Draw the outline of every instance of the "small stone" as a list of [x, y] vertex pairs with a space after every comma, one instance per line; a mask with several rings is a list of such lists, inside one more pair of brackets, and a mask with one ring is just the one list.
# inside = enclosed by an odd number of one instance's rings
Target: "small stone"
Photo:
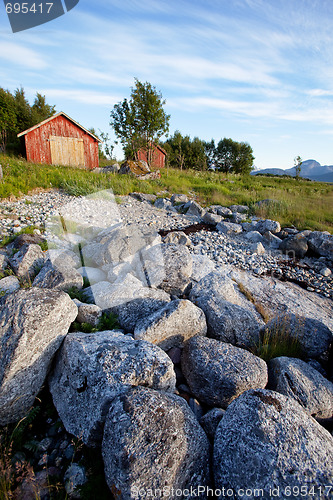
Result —
[[201, 425], [205, 431], [209, 439], [213, 440], [215, 435], [216, 430], [225, 412], [226, 411], [220, 408], [214, 408], [208, 412], [203, 416], [201, 417], [200, 422]]
[[52, 443], [52, 438], [45, 438], [39, 443], [38, 448], [41, 451], [47, 451], [50, 447]]
[[189, 237], [182, 231], [172, 231], [167, 234], [163, 239], [163, 243], [178, 244], [187, 246], [191, 246], [192, 243]]
[[86, 483], [87, 481], [86, 473], [84, 467], [80, 466], [74, 462], [66, 471], [64, 476], [66, 493], [71, 496], [69, 497], [74, 499], [81, 498], [80, 492], [76, 491], [78, 487]]
[[180, 348], [176, 347], [173, 347], [166, 352], [174, 364], [180, 364], [181, 360], [181, 355], [182, 351]]
[[18, 290], [20, 289], [20, 283], [17, 277], [15, 276], [7, 276], [9, 277], [2, 278], [0, 281], [0, 293], [7, 294], [13, 293]]
[[332, 272], [328, 267], [325, 267], [320, 270], [320, 274], [325, 277], [331, 276]]
[[250, 248], [251, 248], [252, 252], [256, 254], [261, 255], [265, 254], [265, 249], [261, 242], [256, 242], [258, 243], [253, 243]]

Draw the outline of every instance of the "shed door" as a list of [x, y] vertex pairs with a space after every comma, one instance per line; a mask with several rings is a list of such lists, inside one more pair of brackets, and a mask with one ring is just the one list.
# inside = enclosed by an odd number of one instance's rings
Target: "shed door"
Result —
[[70, 137], [50, 136], [49, 141], [50, 142], [51, 158], [52, 164], [85, 167], [84, 154], [84, 144], [83, 139]]

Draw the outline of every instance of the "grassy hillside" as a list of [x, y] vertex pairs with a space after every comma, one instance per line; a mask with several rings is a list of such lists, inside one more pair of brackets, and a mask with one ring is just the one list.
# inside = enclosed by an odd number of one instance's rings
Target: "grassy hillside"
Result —
[[[99, 174], [69, 167], [63, 167], [32, 164], [18, 158], [0, 155], [0, 164], [3, 170], [3, 179], [0, 183], [0, 199], [20, 196], [38, 188], [48, 189], [52, 187], [60, 188], [73, 195], [85, 195], [98, 190], [111, 188], [116, 195], [123, 195], [135, 191], [158, 194], [165, 190], [171, 193], [183, 193], [195, 196], [202, 205], [215, 204], [229, 205], [234, 204], [246, 204], [250, 206], [253, 214], [266, 218], [277, 219], [284, 226], [293, 224], [300, 229], [327, 230], [333, 233], [333, 185], [289, 178], [228, 175], [212, 172], [183, 171], [168, 169], [161, 172], [161, 180], [139, 181], [126, 175], [108, 174]], [[263, 208], [256, 207], [254, 203], [264, 199], [274, 200]]]

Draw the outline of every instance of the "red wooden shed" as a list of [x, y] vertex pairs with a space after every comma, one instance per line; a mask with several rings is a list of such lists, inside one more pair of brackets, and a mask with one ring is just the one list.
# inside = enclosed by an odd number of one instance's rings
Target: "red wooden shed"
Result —
[[[166, 151], [160, 146], [154, 144], [152, 155], [152, 158], [151, 167], [157, 169], [164, 168], [165, 166]], [[147, 153], [146, 149], [141, 148], [138, 152], [138, 160], [146, 161], [147, 163]]]
[[30, 128], [17, 135], [25, 138], [25, 147], [27, 160], [32, 162], [59, 165], [66, 165], [76, 167], [85, 167], [89, 169], [95, 168], [99, 166], [99, 160], [98, 145], [101, 141], [94, 135], [63, 112], [59, 112], [53, 116]]

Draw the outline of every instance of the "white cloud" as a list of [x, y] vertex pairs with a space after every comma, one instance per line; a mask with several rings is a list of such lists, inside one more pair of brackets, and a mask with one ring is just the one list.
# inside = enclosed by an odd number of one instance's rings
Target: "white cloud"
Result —
[[42, 57], [38, 52], [17, 43], [5, 41], [1, 41], [0, 46], [0, 60], [6, 61], [18, 67], [22, 66], [26, 68], [35, 69], [45, 69], [48, 65], [44, 57]]
[[87, 105], [108, 106], [112, 106], [122, 98], [111, 95], [94, 91], [78, 89], [77, 90], [73, 89], [65, 90], [66, 89], [44, 88], [40, 93], [47, 95], [48, 99], [52, 98], [54, 99], [59, 98], [63, 100], [74, 101]]
[[333, 90], [316, 89], [312, 89], [308, 91], [307, 90], [306, 94], [312, 97], [328, 97], [333, 96]]

